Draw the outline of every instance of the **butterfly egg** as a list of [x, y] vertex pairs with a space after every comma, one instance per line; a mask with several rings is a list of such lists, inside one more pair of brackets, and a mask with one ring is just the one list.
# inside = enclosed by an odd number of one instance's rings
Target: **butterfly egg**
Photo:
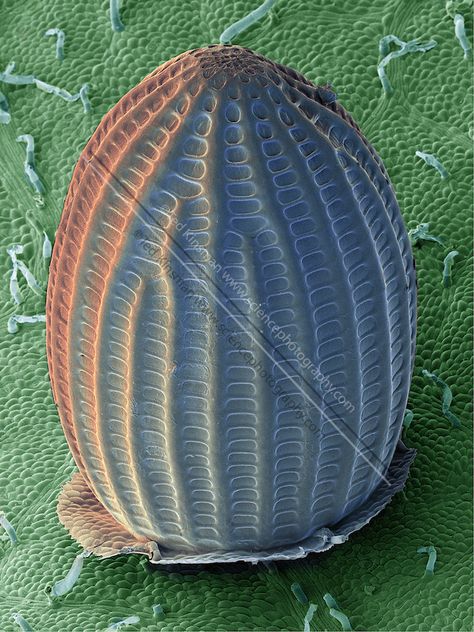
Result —
[[83, 547], [101, 556], [142, 551], [158, 562], [288, 559], [340, 543], [382, 509], [404, 482], [414, 454], [399, 444], [414, 357], [416, 302], [414, 268], [409, 241], [389, 179], [381, 160], [328, 86], [315, 86], [297, 72], [238, 46], [218, 45], [186, 52], [153, 71], [105, 116], [77, 162], [52, 253], [47, 302], [47, 340], [50, 377], [63, 428], [79, 471], [61, 493], [58, 516]]

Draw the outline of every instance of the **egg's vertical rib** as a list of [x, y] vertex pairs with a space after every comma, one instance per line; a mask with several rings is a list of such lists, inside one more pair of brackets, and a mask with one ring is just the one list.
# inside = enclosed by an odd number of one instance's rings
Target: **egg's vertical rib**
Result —
[[[130, 365], [130, 374], [133, 402], [128, 429], [130, 439], [133, 443], [131, 451], [143, 503], [154, 531], [159, 537], [176, 537], [179, 545], [183, 545], [180, 527], [180, 512], [183, 508], [180, 502], [175, 469], [172, 457], [174, 443], [173, 439], [175, 427], [167, 422], [167, 408], [171, 400], [169, 376], [174, 362], [173, 351], [175, 338], [172, 317], [174, 306], [174, 295], [172, 286], [167, 277], [167, 255], [174, 228], [170, 219], [176, 211], [177, 201], [171, 194], [156, 200], [153, 196], [156, 175], [153, 171], [151, 179], [151, 193], [140, 204], [130, 229], [129, 252], [124, 257], [126, 261], [110, 292], [111, 298], [118, 292], [123, 279], [129, 276], [143, 278], [144, 284], [140, 302], [136, 307], [137, 315], [131, 343], [132, 355]], [[147, 144], [155, 166], [164, 151], [169, 155], [172, 137], [166, 126], [155, 124]], [[136, 523], [136, 516], [131, 517]]]
[[[372, 185], [366, 173], [343, 152], [339, 152], [339, 157], [345, 174], [354, 191], [354, 196], [357, 201], [360, 211], [365, 218], [372, 234], [384, 275], [387, 309], [390, 325], [391, 350], [392, 394], [390, 413], [387, 417], [387, 434], [394, 421], [393, 417], [400, 405], [397, 395], [400, 385], [397, 375], [403, 362], [409, 362], [409, 348], [401, 337], [402, 333], [408, 326], [408, 313], [405, 306], [406, 289], [403, 270], [403, 264], [394, 232], [385, 220], [384, 207], [379, 197], [371, 194]], [[370, 481], [377, 478], [364, 462], [359, 458], [354, 466], [354, 475], [353, 486], [347, 498], [346, 510], [350, 511], [367, 493]], [[384, 472], [386, 456], [382, 450], [380, 457], [380, 468]], [[366, 444], [374, 444], [374, 436], [365, 437]], [[366, 406], [371, 406], [374, 397], [370, 394], [366, 402]], [[364, 434], [371, 432], [369, 428]], [[391, 442], [394, 438], [389, 436]], [[378, 388], [383, 388], [381, 383]], [[377, 417], [373, 420], [377, 423]]]
[[244, 98], [241, 84], [234, 78], [229, 78], [226, 87], [221, 90], [216, 149], [225, 158], [219, 168], [223, 184], [216, 198], [217, 208], [221, 208], [222, 224], [216, 228], [225, 248], [219, 255], [222, 267], [219, 292], [221, 304], [217, 310], [229, 333], [222, 338], [219, 351], [226, 373], [220, 399], [225, 431], [221, 441], [221, 448], [224, 452], [228, 495], [228, 512], [233, 517], [229, 524], [225, 540], [239, 542], [242, 547], [260, 547], [266, 534], [262, 531], [269, 499], [264, 498], [263, 479], [258, 477], [259, 467], [264, 472], [267, 466], [268, 454], [263, 447], [267, 436], [263, 420], [267, 418], [268, 401], [263, 380], [257, 366], [267, 366], [260, 338], [258, 321], [253, 308], [259, 301], [252, 252], [252, 234], [264, 225], [265, 220], [260, 213], [262, 205], [249, 145], [250, 140], [245, 122]]
[[373, 148], [362, 135], [359, 128], [350, 115], [338, 104], [329, 104], [328, 109], [350, 123], [345, 129], [342, 139], [344, 149], [366, 173], [379, 195], [384, 204], [386, 214], [389, 220], [389, 226], [395, 234], [403, 262], [406, 279], [408, 297], [411, 367], [413, 367], [416, 330], [416, 277], [410, 243], [394, 193], [393, 189], [382, 161]]
[[[182, 507], [179, 500], [175, 483], [175, 465], [171, 456], [173, 443], [166, 414], [171, 399], [169, 375], [173, 369], [173, 344], [175, 339], [172, 321], [173, 298], [170, 291], [170, 285], [163, 275], [157, 274], [157, 278], [148, 280], [140, 310], [139, 323], [136, 333], [136, 352], [132, 366], [134, 374], [134, 383], [133, 387], [136, 406], [135, 416], [143, 428], [142, 439], [140, 477], [143, 481], [142, 486], [148, 513], [151, 517], [157, 537], [166, 538], [177, 538], [181, 547], [182, 543], [180, 526], [181, 520], [179, 512]], [[156, 247], [156, 243], [154, 239], [151, 243]]]
[[[73, 337], [70, 335], [71, 321], [71, 314], [69, 313], [67, 322], [68, 350], [66, 361], [70, 372], [69, 360], [72, 344], [77, 345], [76, 364], [77, 369], [72, 382], [71, 396], [72, 417], [78, 442], [86, 469], [90, 474], [94, 492], [104, 499], [104, 504], [115, 517], [124, 518], [115, 501], [111, 487], [111, 481], [103, 465], [102, 446], [98, 440], [95, 422], [96, 406], [95, 392], [93, 375], [95, 370], [94, 361], [97, 338], [96, 329], [98, 323], [97, 312], [100, 302], [100, 294], [104, 287], [103, 277], [108, 265], [104, 257], [98, 255], [95, 260], [98, 270], [88, 269], [80, 289], [85, 297], [84, 311], [87, 315]], [[77, 236], [74, 235], [72, 227], [68, 226], [69, 239], [79, 244], [87, 236], [93, 216], [93, 205], [101, 200], [100, 190], [103, 185], [100, 177], [107, 177], [104, 172], [99, 174], [88, 167], [85, 172], [89, 180], [88, 184], [93, 183], [95, 190], [89, 192], [89, 197], [83, 195], [78, 205], [83, 206], [86, 219], [86, 225], [77, 230]], [[74, 296], [78, 289], [78, 278], [74, 276], [73, 289], [68, 299], [73, 310]], [[80, 249], [75, 254], [74, 266], [81, 258]], [[78, 400], [81, 402], [79, 413], [75, 405]], [[87, 191], [87, 185], [84, 181], [82, 189]]]
[[[412, 374], [415, 358], [416, 326], [416, 273], [409, 239], [398, 204], [395, 197], [394, 191], [386, 170], [381, 159], [373, 148], [363, 136], [358, 126], [349, 114], [336, 102], [328, 105], [328, 109], [334, 111], [350, 124], [344, 140], [344, 147], [349, 155], [355, 158], [355, 147], [359, 146], [357, 160], [366, 171], [383, 202], [393, 230], [396, 236], [403, 261], [407, 286], [408, 298], [411, 361], [409, 378]], [[387, 454], [390, 455], [390, 447]]]
[[[57, 407], [61, 406], [61, 419], [68, 444], [76, 463], [83, 473], [88, 484], [93, 487], [85, 468], [78, 443], [76, 433], [71, 418], [71, 406], [67, 383], [66, 364], [67, 345], [66, 340], [67, 316], [67, 309], [59, 304], [65, 300], [57, 298], [59, 293], [69, 296], [72, 289], [71, 281], [72, 271], [63, 268], [62, 274], [58, 274], [60, 256], [64, 262], [66, 256], [64, 246], [66, 241], [64, 229], [59, 228], [55, 239], [53, 253], [49, 268], [48, 287], [46, 302], [46, 317], [47, 321], [46, 342], [47, 355], [51, 385], [54, 400]], [[61, 226], [65, 226], [69, 222], [72, 204], [71, 196], [65, 205], [62, 217]], [[57, 296], [54, 306], [56, 314], [53, 310], [53, 296]]]
[[[221, 267], [217, 287], [216, 316], [222, 320], [225, 330], [222, 337], [217, 341], [216, 353], [225, 373], [219, 377], [218, 404], [216, 411], [223, 421], [223, 431], [218, 445], [224, 456], [221, 466], [224, 476], [223, 483], [228, 520], [223, 523], [223, 539], [228, 544], [234, 539], [256, 539], [256, 518], [246, 501], [254, 502], [259, 496], [256, 472], [257, 420], [252, 384], [257, 388], [257, 372], [243, 361], [243, 353], [251, 350], [246, 335], [248, 325], [245, 321], [249, 314], [247, 300], [249, 296], [249, 251], [245, 234], [231, 225], [232, 212], [230, 198], [241, 180], [240, 175], [244, 170], [251, 181], [253, 175], [243, 137], [241, 122], [241, 94], [239, 86], [231, 84], [219, 93], [219, 111], [216, 115], [216, 132], [214, 138], [214, 152], [223, 157], [222, 163], [216, 165], [216, 182], [223, 182], [215, 194], [215, 206], [221, 210], [221, 221], [214, 227], [222, 250], [216, 249], [217, 261]], [[243, 403], [240, 411], [234, 409], [238, 397]], [[249, 530], [253, 530], [253, 537], [249, 537]], [[252, 454], [251, 446], [255, 446]]]
[[[406, 406], [411, 376], [415, 358], [416, 318], [416, 283], [415, 270], [409, 241], [397, 203], [392, 188], [388, 179], [377, 167], [377, 163], [371, 151], [368, 157], [360, 154], [360, 163], [368, 165], [365, 169], [373, 185], [376, 189], [385, 207], [389, 221], [388, 226], [389, 234], [393, 232], [397, 240], [403, 264], [404, 280], [400, 270], [397, 280], [400, 285], [400, 308], [396, 308], [391, 300], [389, 307], [394, 319], [400, 319], [400, 324], [396, 332], [398, 351], [397, 365], [394, 370], [392, 389], [394, 394], [392, 404], [392, 418], [389, 437], [385, 445], [383, 460], [387, 466], [391, 461], [400, 432], [400, 427]], [[405, 342], [408, 335], [410, 339], [409, 347]], [[408, 322], [404, 314], [408, 308]], [[396, 254], [393, 263], [398, 265]]]
[[[300, 406], [303, 412], [310, 407], [304, 394], [307, 390], [295, 354], [275, 336], [278, 330], [294, 344], [305, 350], [305, 337], [312, 327], [308, 315], [295, 324], [295, 313], [305, 301], [304, 289], [299, 280], [300, 267], [285, 242], [286, 224], [284, 217], [285, 207], [294, 206], [303, 194], [297, 183], [297, 176], [288, 161], [283, 175], [280, 162], [287, 160], [282, 149], [273, 138], [274, 132], [269, 122], [270, 112], [261, 99], [255, 78], [245, 89], [246, 98], [245, 111], [251, 154], [254, 158], [257, 183], [261, 199], [265, 200], [265, 214], [268, 224], [254, 235], [252, 244], [255, 255], [256, 282], [259, 288], [259, 300], [264, 314], [258, 328], [263, 330], [268, 356], [264, 359], [274, 382], [274, 392], [270, 383], [264, 383], [265, 394], [270, 400], [267, 416], [274, 421], [268, 423], [267, 440], [274, 445], [267, 467], [272, 476], [268, 482], [272, 485], [271, 504], [271, 541], [276, 544], [290, 537], [300, 538], [309, 527], [307, 500], [304, 491], [314, 471], [307, 454], [307, 443], [305, 435], [309, 430], [303, 428], [295, 407]], [[286, 288], [281, 286], [286, 281]]]
[[[132, 412], [129, 430], [136, 474], [144, 505], [155, 534], [179, 547], [189, 547], [188, 539], [183, 535], [182, 520], [185, 508], [181, 478], [174, 454], [180, 442], [176, 425], [168, 419], [173, 400], [171, 377], [174, 369], [176, 336], [173, 315], [176, 308], [176, 291], [168, 270], [174, 265], [173, 257], [177, 221], [182, 206], [175, 195], [161, 188], [164, 172], [158, 175], [153, 171], [148, 190], [142, 196], [131, 233], [129, 271], [146, 280], [133, 338], [133, 357], [131, 371], [135, 408]], [[167, 121], [155, 125], [147, 145], [156, 153], [155, 167], [165, 150], [169, 161], [173, 159], [174, 152], [173, 139], [185, 124], [181, 117], [190, 105], [186, 96], [174, 106], [183, 111], [178, 114], [174, 109], [168, 112]]]
[[[176, 146], [176, 151], [160, 186], [166, 192], [176, 195], [180, 201], [178, 214], [179, 230], [175, 230], [170, 249], [173, 254], [169, 260], [174, 297], [174, 322], [175, 338], [173, 370], [170, 376], [170, 399], [169, 413], [176, 428], [177, 443], [175, 449], [175, 457], [183, 473], [182, 496], [187, 519], [182, 523], [183, 535], [190, 542], [201, 541], [204, 549], [215, 547], [217, 538], [216, 501], [214, 494], [215, 455], [212, 449], [215, 430], [210, 423], [212, 416], [212, 385], [214, 370], [211, 362], [204, 363], [207, 353], [202, 339], [211, 340], [211, 323], [200, 301], [207, 301], [207, 261], [203, 254], [209, 246], [209, 233], [202, 227], [209, 224], [212, 214], [207, 195], [208, 178], [203, 159], [198, 157], [201, 139], [207, 156], [208, 139], [213, 127], [211, 113], [215, 105], [207, 88], [198, 103], [193, 106], [193, 124]], [[189, 138], [194, 139], [194, 144], [197, 149], [190, 148]]]
[[[258, 451], [258, 434], [257, 405], [262, 408], [264, 404], [264, 395], [257, 404], [256, 397], [261, 381], [257, 372], [243, 356], [250, 358], [253, 365], [261, 356], [261, 350], [257, 349], [252, 353], [251, 337], [256, 334], [248, 332], [252, 318], [245, 300], [253, 295], [248, 292], [249, 273], [245, 271], [249, 267], [251, 254], [244, 235], [231, 229], [228, 217], [218, 229], [222, 242], [222, 251], [219, 257], [223, 277], [229, 280], [229, 284], [223, 286], [226, 298], [222, 296], [220, 305], [215, 309], [223, 321], [225, 333], [219, 342], [218, 355], [224, 369], [219, 378], [218, 407], [223, 427], [220, 443], [220, 448], [224, 456], [223, 468], [225, 473], [224, 488], [227, 493], [227, 514], [233, 516], [225, 530], [225, 542], [231, 542], [233, 536], [238, 540], [255, 540], [259, 537], [257, 515], [265, 509], [266, 500], [262, 496], [260, 482], [257, 475]], [[224, 171], [230, 174], [233, 168], [249, 167], [245, 164], [237, 164], [232, 160], [226, 160]], [[234, 181], [231, 174], [227, 182]], [[242, 405], [238, 407], [239, 400]]]

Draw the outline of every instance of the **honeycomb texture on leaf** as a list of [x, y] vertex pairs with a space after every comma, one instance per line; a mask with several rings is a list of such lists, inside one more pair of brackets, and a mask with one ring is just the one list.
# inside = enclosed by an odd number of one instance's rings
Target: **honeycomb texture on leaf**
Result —
[[[236, 43], [298, 70], [317, 84], [330, 83], [380, 155], [394, 185], [405, 222], [410, 229], [428, 220], [431, 232], [442, 237], [445, 247], [426, 243], [416, 250], [419, 313], [415, 370], [408, 405], [415, 415], [404, 441], [418, 453], [403, 497], [396, 498], [384, 513], [341, 547], [307, 560], [277, 564], [276, 568], [238, 566], [181, 573], [151, 569], [142, 557], [131, 556], [107, 560], [87, 559], [75, 588], [52, 608], [43, 589], [65, 576], [79, 550], [56, 517], [57, 495], [74, 468], [49, 388], [43, 325], [23, 326], [15, 336], [6, 334], [7, 319], [20, 309], [11, 302], [8, 287], [10, 265], [5, 249], [14, 242], [25, 245], [24, 259], [45, 288], [47, 268], [40, 255], [44, 229], [53, 238], [73, 169], [83, 148], [104, 114], [152, 69], [184, 51], [217, 42], [224, 28], [256, 7], [258, 2], [212, 0], [208, 3], [122, 2], [123, 33], [111, 31], [107, 3], [33, 2], [12, 1], [2, 17], [0, 48], [1, 70], [13, 59], [18, 70], [75, 92], [85, 81], [90, 84], [91, 113], [85, 116], [79, 103], [68, 103], [31, 86], [1, 88], [9, 100], [13, 121], [0, 127], [0, 226], [2, 283], [0, 393], [1, 409], [0, 504], [18, 534], [18, 546], [0, 540], [0, 629], [12, 632], [17, 629], [10, 615], [19, 611], [35, 630], [53, 631], [98, 630], [130, 615], [140, 615], [140, 623], [128, 629], [195, 630], [302, 630], [306, 607], [296, 601], [289, 586], [296, 580], [319, 608], [313, 620], [315, 629], [337, 629], [321, 597], [328, 591], [359, 630], [469, 630], [471, 626], [471, 404], [471, 240], [472, 107], [470, 97], [472, 60], [465, 61], [443, 2], [401, 0], [311, 3], [306, 0], [279, 1], [266, 18], [238, 37]], [[436, 39], [437, 46], [425, 54], [406, 55], [387, 66], [394, 96], [385, 99], [376, 73], [378, 40], [390, 32], [407, 41]], [[28, 132], [35, 138], [36, 166], [46, 190], [43, 206], [37, 206], [23, 172], [24, 150], [14, 139]], [[463, 423], [456, 432], [442, 414], [440, 389], [421, 375], [423, 368], [438, 374], [454, 390], [452, 409]], [[65, 61], [56, 61], [51, 40], [42, 34], [56, 25], [66, 33]], [[423, 579], [426, 559], [415, 550], [432, 543], [439, 552], [433, 578]], [[417, 150], [435, 154], [450, 174], [446, 181], [415, 156]], [[461, 252], [453, 266], [451, 288], [442, 286], [443, 259], [451, 249]], [[44, 313], [44, 301], [22, 287], [26, 298], [20, 313]], [[161, 602], [166, 618], [154, 620], [152, 606]], [[472, 40], [472, 18], [466, 14], [467, 35]]]

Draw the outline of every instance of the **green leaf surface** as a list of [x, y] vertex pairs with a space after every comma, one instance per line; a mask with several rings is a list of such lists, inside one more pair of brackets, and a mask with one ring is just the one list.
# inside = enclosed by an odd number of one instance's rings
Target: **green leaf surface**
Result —
[[[406, 443], [419, 451], [404, 493], [398, 495], [385, 511], [343, 545], [301, 561], [255, 566], [238, 565], [164, 569], [151, 567], [143, 557], [131, 556], [105, 560], [88, 557], [73, 590], [50, 603], [44, 589], [65, 577], [80, 550], [56, 518], [57, 493], [74, 468], [51, 395], [46, 364], [44, 322], [20, 326], [16, 334], [7, 333], [8, 318], [19, 310], [25, 315], [44, 314], [44, 297], [31, 292], [21, 274], [18, 281], [25, 301], [15, 306], [8, 290], [12, 264], [6, 250], [13, 242], [24, 245], [22, 259], [44, 288], [49, 260], [42, 257], [43, 234], [55, 235], [72, 170], [83, 147], [104, 114], [152, 69], [183, 51], [217, 42], [224, 29], [261, 5], [261, 0], [160, 0], [122, 0], [119, 14], [125, 28], [121, 33], [111, 29], [109, 3], [105, 0], [3, 0], [0, 5], [0, 72], [13, 60], [18, 74], [29, 75], [74, 94], [87, 82], [92, 111], [85, 113], [81, 101], [68, 102], [33, 85], [0, 85], [9, 105], [10, 123], [0, 126], [0, 509], [14, 527], [19, 541], [14, 547], [8, 538], [0, 538], [0, 631], [11, 632], [20, 629], [11, 616], [18, 612], [36, 632], [100, 631], [119, 621], [140, 619], [125, 630], [195, 631], [302, 630], [307, 607], [296, 600], [290, 588], [296, 581], [317, 609], [310, 630], [340, 630], [322, 598], [330, 592], [358, 631], [467, 631], [472, 629], [471, 393], [472, 145], [472, 57], [465, 59], [443, 1], [424, 0], [279, 0], [269, 13], [233, 41], [293, 67], [317, 83], [331, 83], [344, 107], [349, 110], [380, 154], [391, 176], [408, 229], [428, 221], [433, 234], [443, 238], [444, 247], [427, 242], [415, 251], [419, 290], [418, 346], [409, 406], [417, 420], [405, 432]], [[405, 41], [437, 41], [432, 51], [395, 58], [386, 68], [394, 94], [385, 96], [377, 75], [379, 40], [390, 33]], [[423, 367], [448, 382], [454, 394], [452, 410], [462, 423], [455, 432], [442, 415], [438, 390], [421, 375]], [[25, 149], [15, 138], [30, 133], [35, 140], [35, 166], [45, 190], [40, 199], [23, 174]], [[439, 282], [444, 258], [451, 249], [460, 253], [449, 289]], [[436, 573], [424, 580], [425, 559], [416, 550], [428, 542], [437, 548]], [[66, 35], [63, 62], [57, 60], [50, 40], [43, 35], [49, 28], [60, 28]], [[450, 175], [445, 180], [415, 156], [420, 149], [436, 156]], [[465, 12], [466, 35], [472, 39], [472, 16]], [[164, 616], [154, 617], [153, 604], [162, 604]]]

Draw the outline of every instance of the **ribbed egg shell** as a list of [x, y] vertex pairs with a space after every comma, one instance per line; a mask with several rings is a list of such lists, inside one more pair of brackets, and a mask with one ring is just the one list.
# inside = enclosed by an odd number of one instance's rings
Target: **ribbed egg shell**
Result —
[[[328, 87], [316, 87], [296, 72], [239, 46], [213, 46], [182, 54], [151, 73], [105, 116], [81, 155], [68, 192], [52, 258], [47, 303], [48, 356], [52, 386], [63, 427], [86, 491], [111, 522], [139, 542], [154, 541], [161, 550], [216, 559], [236, 551], [255, 559], [311, 541], [335, 542], [373, 517], [404, 482], [412, 455], [400, 457], [396, 476], [389, 469], [398, 442], [409, 388], [415, 341], [415, 277], [411, 251], [396, 199], [381, 161]], [[62, 521], [83, 544], [89, 542], [85, 526], [80, 534], [62, 507]], [[81, 512], [81, 493], [75, 490], [75, 511]]]

